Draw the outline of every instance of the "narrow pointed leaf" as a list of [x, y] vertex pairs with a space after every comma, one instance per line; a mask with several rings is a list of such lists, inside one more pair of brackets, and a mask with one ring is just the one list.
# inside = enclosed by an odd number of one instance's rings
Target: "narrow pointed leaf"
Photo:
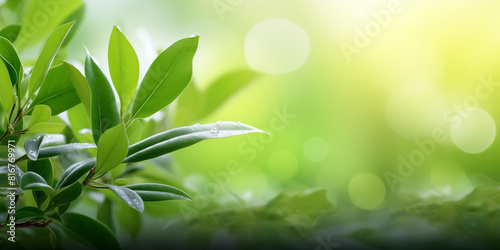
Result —
[[120, 118], [119, 111], [113, 90], [113, 86], [109, 82], [107, 78], [91, 56], [87, 50], [87, 55], [85, 63], [85, 74], [91, 93], [91, 119], [93, 136], [95, 143], [98, 143], [99, 139], [104, 132], [120, 123]]
[[112, 81], [118, 94], [120, 100], [121, 114], [123, 117], [126, 108], [132, 99], [136, 89], [139, 77], [139, 62], [135, 50], [118, 27], [114, 26], [111, 35], [109, 43], [108, 56], [109, 69]]
[[251, 126], [235, 122], [219, 122], [214, 124], [196, 125], [183, 127], [174, 129], [157, 134], [130, 146], [129, 148], [128, 155], [123, 162], [137, 162], [157, 157], [186, 147], [207, 139], [216, 139], [256, 132], [265, 132]]
[[14, 92], [11, 84], [11, 80], [7, 69], [4, 63], [1, 59], [0, 62], [0, 90], [1, 88], [0, 97], [0, 104], [4, 112], [3, 116], [6, 121], [10, 120], [9, 119], [10, 112], [12, 108], [14, 101]]
[[176, 200], [191, 200], [190, 196], [181, 190], [177, 188], [162, 184], [146, 183], [144, 184], [139, 184], [124, 186], [130, 189], [135, 191], [145, 202], [153, 201]]
[[71, 81], [76, 92], [81, 102], [84, 106], [88, 114], [90, 115], [91, 111], [90, 105], [91, 101], [91, 96], [89, 86], [85, 78], [81, 72], [76, 68], [72, 65], [66, 62], [64, 62], [64, 64], [67, 68]]
[[1, 30], [0, 31], [0, 36], [1, 36], [7, 39], [12, 43], [16, 40], [19, 34], [20, 28], [21, 30], [21, 25], [10, 25], [5, 27]]
[[124, 201], [131, 207], [142, 213], [144, 210], [144, 203], [140, 196], [134, 191], [130, 189], [123, 186], [118, 186], [103, 184], [106, 186], [121, 199]]
[[5, 65], [9, 72], [9, 75], [11, 79], [11, 84], [13, 85], [17, 84], [22, 76], [23, 72], [23, 67], [18, 54], [13, 44], [6, 38], [0, 36], [0, 58], [4, 61]]
[[86, 174], [95, 166], [96, 162], [96, 158], [90, 158], [76, 163], [75, 163], [66, 169], [61, 176], [57, 184], [56, 185], [56, 189], [59, 189], [67, 186], [75, 182], [80, 178]]
[[70, 73], [65, 65], [61, 64], [54, 67], [49, 70], [44, 82], [41, 86], [39, 91], [34, 101], [30, 106], [33, 107], [36, 105], [43, 104], [49, 106], [54, 116], [65, 111], [80, 103], [79, 97], [72, 83]]
[[187, 38], [178, 41], [168, 48], [157, 57], [148, 70], [137, 91], [132, 104], [131, 115], [131, 119], [138, 118], [145, 118], [150, 116], [167, 106], [177, 98], [190, 82], [192, 74], [192, 66], [193, 58], [198, 46], [199, 36]]
[[96, 147], [94, 144], [86, 143], [73, 143], [61, 145], [53, 145], [56, 144], [60, 144], [61, 142], [58, 136], [48, 135], [43, 136], [39, 136], [36, 138], [29, 139], [24, 142], [24, 146], [27, 153], [28, 158], [35, 161], [39, 159], [47, 158], [66, 153]]
[[53, 192], [54, 190], [52, 187], [47, 184], [45, 180], [41, 176], [36, 173], [32, 172], [27, 172], [22, 176], [21, 181], [21, 185], [20, 185], [23, 190], [43, 191], [49, 194]]
[[64, 188], [58, 190], [51, 194], [50, 198], [51, 198], [49, 205], [46, 210], [47, 211], [51, 210], [59, 206], [67, 204], [77, 199], [80, 195], [82, 191], [82, 184], [79, 182], [74, 182], [74, 183]]
[[29, 85], [29, 89], [28, 96], [31, 97], [42, 84], [44, 81], [54, 59], [57, 53], [65, 38], [74, 24], [74, 21], [60, 26], [51, 33], [46, 42], [39, 57], [38, 58], [32, 71], [31, 77]]
[[97, 155], [97, 161], [95, 173], [95, 176], [99, 176], [99, 175], [108, 171], [120, 165], [127, 155], [128, 147], [128, 141], [127, 137], [123, 123], [120, 123], [115, 127], [108, 130], [102, 135], [101, 139], [98, 144]]

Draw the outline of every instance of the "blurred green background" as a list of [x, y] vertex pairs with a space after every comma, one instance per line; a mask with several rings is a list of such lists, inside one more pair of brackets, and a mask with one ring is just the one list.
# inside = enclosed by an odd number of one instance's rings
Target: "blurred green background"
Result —
[[[338, 238], [339, 246], [383, 246], [373, 242], [388, 241], [392, 244], [399, 233], [415, 240], [432, 238], [428, 223], [421, 227], [420, 221], [444, 221], [439, 230], [455, 225], [473, 239], [484, 230], [498, 230], [498, 213], [471, 219], [457, 209], [458, 221], [439, 217], [454, 213], [444, 210], [429, 219], [407, 209], [414, 202], [429, 199], [441, 205], [467, 199], [470, 192], [483, 184], [496, 183], [500, 178], [496, 121], [500, 119], [499, 101], [500, 95], [500, 2], [494, 0], [384, 1], [349, 0], [279, 1], [206, 0], [200, 1], [107, 1], [85, 0], [85, 14], [78, 30], [65, 51], [68, 60], [81, 66], [85, 55], [83, 44], [90, 50], [107, 74], [107, 45], [113, 25], [119, 25], [136, 50], [141, 64], [141, 78], [158, 53], [177, 40], [195, 33], [200, 34], [200, 46], [195, 59], [192, 85], [200, 91], [206, 90], [217, 79], [235, 71], [253, 71], [245, 88], [228, 99], [221, 108], [197, 120], [189, 103], [196, 99], [193, 88], [187, 89], [174, 106], [152, 118], [151, 130], [224, 120], [239, 121], [267, 131], [273, 135], [251, 135], [201, 143], [154, 162], [160, 170], [149, 170], [152, 177], [185, 187], [195, 200], [191, 203], [180, 201], [146, 205], [147, 216], [142, 223], [141, 237], [148, 238], [148, 233], [171, 229], [181, 235], [183, 226], [194, 218], [216, 213], [221, 208], [232, 210], [264, 206], [278, 194], [326, 189], [327, 201], [312, 204], [312, 209], [324, 205], [327, 212], [311, 232], [305, 234], [316, 248], [330, 236]], [[224, 231], [227, 225], [214, 216], [215, 222], [204, 220], [188, 229], [207, 236], [207, 242], [231, 242], [235, 234]], [[75, 210], [95, 216], [92, 200], [76, 206]], [[260, 217], [236, 217], [243, 222], [235, 227], [245, 228], [254, 223], [261, 223]], [[406, 210], [419, 219], [418, 223], [410, 219], [400, 220], [393, 213]], [[364, 231], [364, 236], [352, 232], [368, 228], [384, 231], [384, 237]], [[36, 47], [21, 55], [25, 60], [34, 59], [40, 47]], [[296, 198], [283, 205], [289, 208], [306, 199]], [[484, 222], [490, 226], [480, 230], [476, 225]], [[498, 202], [487, 206], [498, 211]], [[473, 233], [469, 232], [470, 220], [474, 221]], [[210, 230], [202, 227], [213, 224]]]

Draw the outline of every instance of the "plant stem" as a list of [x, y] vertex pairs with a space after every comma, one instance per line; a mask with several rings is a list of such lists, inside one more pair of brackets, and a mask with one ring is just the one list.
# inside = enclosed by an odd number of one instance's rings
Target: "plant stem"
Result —
[[17, 163], [24, 160], [28, 159], [28, 156], [27, 155], [23, 155], [23, 156], [17, 159], [16, 159], [14, 163]]
[[[40, 222], [36, 222], [28, 220], [29, 221], [27, 221], [20, 223], [16, 223], [15, 227], [17, 228], [21, 228], [38, 227], [45, 227], [49, 225], [49, 224], [53, 222], [49, 220], [47, 221], [42, 223]], [[8, 223], [2, 223], [4, 224], [0, 224], [0, 227], [2, 227], [6, 225]]]

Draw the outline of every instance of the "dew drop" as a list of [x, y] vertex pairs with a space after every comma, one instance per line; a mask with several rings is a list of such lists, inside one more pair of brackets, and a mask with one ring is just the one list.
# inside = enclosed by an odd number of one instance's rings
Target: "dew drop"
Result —
[[50, 135], [46, 136], [50, 139], [53, 137]]
[[139, 203], [137, 199], [133, 199], [133, 201], [135, 204], [139, 204]]
[[216, 124], [220, 124], [219, 125], [223, 123], [220, 119], [219, 121], [216, 122]]
[[239, 125], [243, 124], [239, 121], [236, 123]]
[[212, 128], [210, 131], [211, 134], [216, 135], [220, 132], [219, 131], [217, 128]]
[[201, 124], [198, 123], [196, 123], [192, 126], [199, 126]]
[[36, 154], [35, 151], [31, 150], [30, 150], [29, 154], [31, 155], [35, 155]]
[[127, 202], [129, 203], [127, 204], [132, 205], [132, 202], [130, 201]]

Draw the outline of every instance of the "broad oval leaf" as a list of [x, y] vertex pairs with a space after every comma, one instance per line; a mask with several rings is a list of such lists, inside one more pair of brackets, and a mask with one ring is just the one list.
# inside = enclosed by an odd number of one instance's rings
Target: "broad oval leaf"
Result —
[[59, 189], [67, 186], [75, 182], [80, 178], [87, 173], [95, 166], [96, 162], [96, 158], [94, 157], [95, 158], [91, 158], [75, 163], [66, 169], [61, 176], [57, 184], [56, 185], [56, 189]]
[[23, 67], [18, 54], [13, 44], [7, 39], [3, 37], [0, 37], [0, 58], [4, 61], [5, 65], [8, 69], [11, 80], [11, 84], [13, 85], [17, 84], [22, 77], [23, 71]]
[[198, 46], [199, 36], [193, 36], [193, 37], [182, 39], [176, 42], [159, 55], [152, 64], [148, 70], [137, 91], [132, 103], [131, 116], [131, 121], [135, 118], [145, 118], [150, 116], [167, 106], [177, 98], [190, 82], [192, 74], [192, 64], [194, 56]]
[[170, 186], [162, 184], [148, 183], [143, 184], [139, 184], [124, 186], [136, 192], [145, 202], [152, 201], [177, 200], [191, 200], [191, 197], [180, 189]]
[[43, 123], [38, 123], [36, 124], [27, 131], [26, 130], [25, 134], [44, 133], [61, 133], [67, 125], [59, 123], [53, 123], [45, 122]]
[[66, 153], [90, 148], [95, 148], [95, 145], [90, 143], [73, 143], [61, 145], [53, 145], [55, 144], [59, 144], [62, 142], [58, 140], [58, 136], [48, 135], [38, 136], [37, 138], [33, 138], [29, 139], [24, 142], [24, 146], [27, 153], [28, 158], [34, 161], [40, 159], [47, 158]]
[[39, 123], [45, 123], [49, 122], [51, 115], [51, 110], [49, 106], [43, 105], [37, 105], [33, 110], [28, 124], [26, 128], [27, 129], [28, 129]]
[[142, 213], [144, 210], [144, 203], [141, 197], [134, 191], [130, 189], [123, 186], [116, 186], [112, 185], [104, 184], [106, 186], [121, 199], [124, 201], [131, 207]]
[[95, 176], [98, 176], [120, 165], [127, 155], [128, 149], [128, 141], [127, 137], [123, 123], [117, 124], [117, 126], [110, 129], [103, 133], [97, 147], [97, 161], [95, 173]]
[[47, 184], [45, 180], [41, 176], [36, 173], [32, 172], [27, 172], [22, 176], [21, 180], [20, 185], [23, 190], [27, 190], [42, 191], [46, 192], [48, 194], [52, 193], [54, 190], [52, 187]]
[[1, 59], [0, 62], [0, 90], [1, 88], [0, 97], [0, 104], [3, 111], [3, 116], [4, 118], [8, 123], [9, 119], [10, 112], [14, 103], [14, 91], [11, 84], [11, 79], [10, 79], [8, 71], [3, 61]]
[[43, 104], [49, 106], [54, 116], [67, 110], [80, 103], [79, 97], [72, 83], [70, 73], [65, 65], [61, 64], [50, 69], [34, 101], [30, 104], [30, 108], [36, 105]]
[[80, 195], [82, 191], [83, 187], [81, 183], [79, 182], [74, 182], [74, 183], [64, 188], [58, 190], [54, 192], [50, 195], [51, 200], [46, 210], [47, 211], [51, 210], [65, 204], [67, 204], [77, 199]]
[[108, 227], [107, 227], [102, 223], [84, 215], [68, 212], [62, 216], [63, 220], [63, 224], [60, 224], [60, 222], [56, 222], [66, 230], [70, 232], [70, 237], [73, 237], [82, 242], [96, 249], [111, 250], [120, 249], [120, 245], [115, 236]]
[[65, 38], [74, 24], [74, 22], [70, 22], [62, 25], [55, 29], [48, 38], [43, 48], [41, 53], [36, 62], [33, 68], [29, 84], [29, 88], [28, 97], [30, 98], [38, 89], [44, 81], [55, 57]]
[[[53, 180], [53, 175], [52, 164], [50, 160], [51, 159], [43, 159], [45, 160], [34, 161], [28, 160], [27, 165], [27, 169], [29, 172], [33, 172], [39, 174], [46, 182], [49, 186], [52, 186]], [[33, 193], [32, 193], [36, 203], [37, 203], [38, 207], [41, 207], [44, 202], [47, 198], [47, 196], [44, 192], [40, 191], [33, 191]]]
[[22, 26], [20, 25], [9, 25], [0, 30], [0, 36], [5, 38], [11, 42], [12, 43], [16, 40], [19, 34], [19, 32]]
[[125, 113], [126, 108], [132, 99], [136, 90], [139, 77], [139, 62], [135, 50], [118, 27], [114, 26], [110, 38], [108, 52], [108, 57], [109, 69], [112, 81], [118, 94], [120, 101], [121, 113], [122, 117]]
[[128, 155], [124, 161], [128, 163], [133, 162], [137, 162], [153, 158], [178, 150], [192, 145], [206, 139], [216, 139], [256, 132], [267, 133], [263, 131], [248, 125], [237, 122], [218, 122], [212, 124], [196, 125], [188, 126], [174, 129], [157, 134], [130, 146], [129, 148]]
[[17, 223], [31, 219], [43, 216], [43, 211], [36, 207], [28, 206], [24, 206], [26, 207], [22, 207], [16, 210], [15, 217]]
[[28, 172], [32, 172], [36, 173], [42, 177], [49, 185], [52, 184], [53, 180], [53, 171], [52, 164], [50, 160], [51, 159], [43, 159], [45, 160], [34, 161], [28, 160], [27, 164], [27, 168]]
[[87, 55], [85, 63], [85, 74], [91, 93], [91, 114], [92, 132], [95, 144], [97, 144], [102, 134], [107, 130], [114, 127], [120, 123], [120, 118], [119, 111], [113, 90], [113, 86], [109, 82], [107, 78], [91, 56], [87, 50]]
[[89, 86], [84, 76], [83, 75], [77, 68], [70, 64], [66, 62], [62, 63], [66, 66], [72, 83], [75, 90], [81, 102], [84, 106], [88, 114], [90, 115], [91, 111], [90, 105], [91, 101], [91, 96]]

